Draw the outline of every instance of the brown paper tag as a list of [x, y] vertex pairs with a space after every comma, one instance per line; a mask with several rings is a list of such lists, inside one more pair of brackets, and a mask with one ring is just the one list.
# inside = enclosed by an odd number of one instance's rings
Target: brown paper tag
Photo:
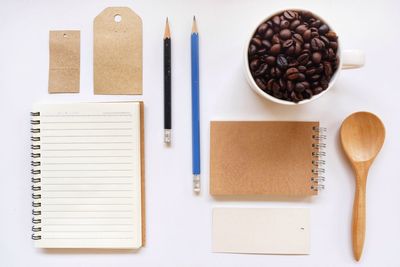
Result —
[[80, 87], [80, 31], [50, 31], [49, 36], [50, 37], [49, 44], [50, 55], [49, 72], [49, 82], [48, 89], [49, 93], [79, 93]]
[[94, 94], [142, 94], [142, 19], [128, 7], [109, 7], [102, 11], [94, 20]]

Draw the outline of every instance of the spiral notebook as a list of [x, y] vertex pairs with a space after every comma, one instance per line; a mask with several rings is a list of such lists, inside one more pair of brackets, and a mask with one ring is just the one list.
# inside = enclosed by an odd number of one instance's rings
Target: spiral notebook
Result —
[[320, 127], [318, 122], [268, 121], [211, 121], [210, 152], [210, 191], [213, 196], [236, 195], [261, 195], [284, 196], [296, 196], [300, 197], [316, 195], [324, 186], [323, 167], [324, 161], [322, 157], [326, 154], [322, 149], [326, 146], [322, 141], [326, 137], [321, 133], [326, 130]]
[[96, 248], [135, 249], [144, 245], [144, 187], [143, 106], [141, 102], [122, 102], [116, 103], [51, 104], [35, 106], [31, 114], [32, 134], [32, 177], [33, 217], [32, 238], [36, 247], [45, 248]]

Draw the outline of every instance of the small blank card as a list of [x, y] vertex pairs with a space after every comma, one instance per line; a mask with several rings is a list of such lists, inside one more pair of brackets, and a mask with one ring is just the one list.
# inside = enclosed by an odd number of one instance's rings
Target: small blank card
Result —
[[213, 252], [228, 253], [243, 253], [266, 254], [309, 254], [310, 246], [310, 234], [309, 219], [310, 221], [309, 209], [297, 208], [213, 208], [213, 214], [212, 237], [212, 248]]

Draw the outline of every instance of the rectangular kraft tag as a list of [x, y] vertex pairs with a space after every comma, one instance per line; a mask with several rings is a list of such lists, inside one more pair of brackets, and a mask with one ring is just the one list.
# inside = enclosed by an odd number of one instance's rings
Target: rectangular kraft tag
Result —
[[102, 11], [94, 20], [94, 94], [125, 95], [142, 94], [142, 21], [140, 17], [128, 7], [109, 7]]
[[65, 31], [50, 31], [49, 36], [49, 49], [50, 53], [49, 72], [49, 76], [48, 93], [79, 93], [80, 89], [80, 31], [76, 30], [67, 30]]

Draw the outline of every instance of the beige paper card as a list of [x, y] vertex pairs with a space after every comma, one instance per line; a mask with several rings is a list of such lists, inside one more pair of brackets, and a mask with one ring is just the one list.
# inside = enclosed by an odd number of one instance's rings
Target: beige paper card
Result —
[[309, 254], [310, 248], [310, 215], [308, 209], [298, 208], [215, 208], [213, 211], [212, 236], [212, 248], [213, 252], [228, 253], [243, 253], [266, 254], [289, 254], [294, 255]]
[[80, 31], [77, 30], [69, 31], [50, 31], [49, 36], [50, 37], [49, 44], [50, 55], [49, 74], [49, 80], [48, 89], [49, 93], [78, 93], [80, 89]]
[[140, 17], [128, 7], [109, 7], [102, 11], [94, 20], [94, 94], [100, 94], [125, 95], [142, 94], [142, 21]]

